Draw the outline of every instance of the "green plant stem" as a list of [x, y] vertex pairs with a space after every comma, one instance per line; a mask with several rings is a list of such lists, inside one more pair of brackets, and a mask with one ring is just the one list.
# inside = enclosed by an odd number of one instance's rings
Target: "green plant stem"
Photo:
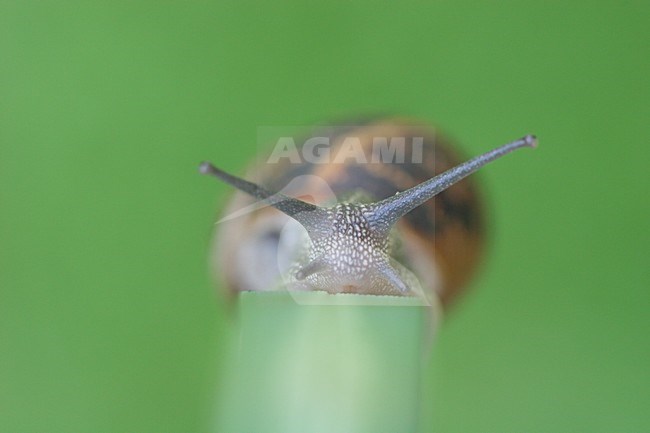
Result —
[[[311, 305], [301, 305], [287, 292], [247, 292], [240, 295], [233, 335], [229, 345], [222, 385], [219, 390], [220, 400], [216, 432], [225, 433], [397, 433], [416, 432], [418, 428], [423, 352], [430, 332], [429, 307], [418, 305], [410, 298], [303, 293], [301, 300]], [[342, 301], [346, 305], [322, 305]]]

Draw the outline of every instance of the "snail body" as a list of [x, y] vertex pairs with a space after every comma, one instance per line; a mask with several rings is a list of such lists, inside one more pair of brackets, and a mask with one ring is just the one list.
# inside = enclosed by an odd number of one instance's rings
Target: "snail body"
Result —
[[225, 215], [239, 215], [219, 224], [213, 255], [218, 271], [232, 291], [263, 291], [276, 287], [279, 279], [284, 279], [285, 285], [298, 290], [321, 290], [331, 293], [354, 293], [376, 295], [421, 296], [447, 304], [469, 280], [480, 258], [484, 236], [484, 223], [480, 194], [475, 181], [464, 178], [485, 164], [515, 149], [536, 144], [534, 137], [528, 136], [461, 164], [455, 149], [436, 130], [399, 119], [380, 119], [353, 126], [317, 129], [304, 139], [300, 150], [314, 156], [314, 141], [327, 145], [320, 148], [320, 154], [329, 156], [326, 160], [301, 159], [287, 153], [267, 159], [272, 163], [255, 167], [257, 184], [227, 174], [208, 163], [202, 164], [201, 171], [224, 180], [247, 194], [236, 194]]

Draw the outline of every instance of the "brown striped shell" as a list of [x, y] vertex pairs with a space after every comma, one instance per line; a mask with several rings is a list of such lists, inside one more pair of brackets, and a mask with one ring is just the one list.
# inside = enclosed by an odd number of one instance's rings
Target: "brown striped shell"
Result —
[[[303, 160], [291, 162], [287, 157], [274, 164], [256, 165], [247, 177], [271, 191], [279, 191], [291, 184], [288, 194], [318, 204], [334, 193], [338, 201], [362, 198], [375, 201], [389, 197], [423, 182], [463, 162], [446, 139], [435, 129], [402, 119], [392, 118], [368, 121], [361, 124], [316, 129], [306, 137], [328, 137], [330, 155], [336, 155], [350, 137], [363, 148], [366, 163], [360, 163], [353, 157], [344, 161], [315, 164]], [[435, 294], [446, 306], [467, 283], [475, 269], [481, 253], [484, 236], [484, 225], [480, 199], [475, 182], [470, 177], [448, 188], [421, 206], [414, 209], [396, 224], [397, 259], [417, 276], [425, 290]], [[244, 290], [270, 290], [281, 273], [278, 264], [279, 239], [289, 217], [270, 207], [265, 207], [218, 224], [213, 249], [213, 268], [233, 293]], [[377, 161], [374, 140], [377, 136], [389, 140], [403, 138], [405, 146], [404, 161]], [[237, 192], [226, 210], [226, 216], [253, 204], [255, 199]], [[412, 145], [422, 137], [421, 157], [413, 163], [413, 156], [419, 156], [420, 149]]]

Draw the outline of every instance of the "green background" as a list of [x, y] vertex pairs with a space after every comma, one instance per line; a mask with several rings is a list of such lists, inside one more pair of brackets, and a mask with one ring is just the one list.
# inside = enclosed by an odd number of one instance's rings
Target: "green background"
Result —
[[225, 313], [208, 277], [206, 257], [214, 217], [230, 189], [197, 175], [197, 162], [208, 159], [239, 173], [258, 151], [257, 128], [264, 125], [304, 125], [366, 113], [389, 112], [408, 115], [439, 125], [462, 143], [467, 154], [475, 154], [531, 131], [540, 137], [540, 149], [518, 153], [485, 169], [480, 176], [490, 200], [491, 243], [482, 274], [442, 326], [432, 359], [433, 417], [436, 432], [650, 432], [649, 262], [648, 189], [649, 11], [648, 2], [464, 2], [291, 2], [197, 1], [131, 2], [0, 1], [0, 432], [179, 432], [209, 432]]

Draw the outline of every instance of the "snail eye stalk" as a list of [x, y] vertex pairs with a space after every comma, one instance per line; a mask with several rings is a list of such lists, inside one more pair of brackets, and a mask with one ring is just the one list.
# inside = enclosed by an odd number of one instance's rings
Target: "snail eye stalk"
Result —
[[510, 143], [503, 145], [452, 168], [418, 185], [379, 202], [373, 204], [369, 220], [375, 231], [387, 236], [391, 228], [401, 217], [441, 192], [493, 161], [500, 158], [513, 151], [525, 147], [537, 147], [537, 138], [531, 134]]
[[312, 238], [318, 237], [322, 233], [324, 226], [328, 223], [328, 219], [326, 210], [320, 207], [280, 193], [273, 193], [254, 183], [230, 174], [216, 167], [212, 164], [208, 162], [202, 162], [199, 167], [200, 174], [209, 175], [215, 177], [281, 211], [294, 219], [304, 226]]

